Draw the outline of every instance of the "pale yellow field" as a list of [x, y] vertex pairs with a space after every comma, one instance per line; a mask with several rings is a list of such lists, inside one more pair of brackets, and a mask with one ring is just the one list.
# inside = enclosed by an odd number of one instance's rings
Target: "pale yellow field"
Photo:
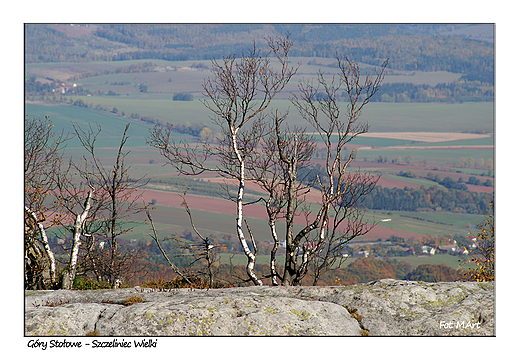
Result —
[[362, 134], [358, 136], [369, 137], [383, 138], [394, 139], [400, 139], [408, 141], [435, 142], [439, 142], [461, 140], [476, 139], [487, 138], [492, 136], [492, 134], [483, 134], [461, 133], [452, 133], [448, 132], [444, 133], [438, 132], [379, 132], [381, 133], [373, 132]]

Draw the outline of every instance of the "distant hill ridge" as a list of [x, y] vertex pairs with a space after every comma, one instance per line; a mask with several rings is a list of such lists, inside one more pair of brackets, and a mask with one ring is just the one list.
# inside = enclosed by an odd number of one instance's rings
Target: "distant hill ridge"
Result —
[[187, 60], [206, 60], [232, 54], [241, 55], [255, 40], [259, 48], [265, 47], [265, 37], [288, 33], [295, 42], [291, 56], [320, 57], [335, 57], [337, 53], [346, 53], [356, 61], [379, 65], [383, 59], [390, 58], [389, 68], [400, 70], [439, 71], [461, 72], [471, 77], [471, 80], [479, 80], [479, 73], [486, 79], [492, 79], [494, 55], [493, 42], [489, 41], [493, 31], [493, 25], [431, 24], [350, 24], [223, 24], [122, 24], [110, 25], [96, 24], [66, 25], [26, 24], [25, 29], [25, 58], [27, 63], [38, 62], [67, 62], [110, 61], [138, 59]]

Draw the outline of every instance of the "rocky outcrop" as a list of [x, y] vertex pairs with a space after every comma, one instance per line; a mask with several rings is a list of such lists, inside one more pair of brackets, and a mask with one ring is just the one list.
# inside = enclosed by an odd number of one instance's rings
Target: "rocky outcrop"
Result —
[[237, 336], [285, 335], [372, 336], [465, 335], [484, 336], [494, 335], [494, 283], [429, 283], [386, 279], [366, 284], [328, 287], [249, 287], [205, 290], [179, 289], [164, 291], [138, 287], [126, 289], [85, 291], [25, 291], [25, 335], [30, 336], [84, 336], [91, 333], [101, 336], [181, 336], [192, 335]]

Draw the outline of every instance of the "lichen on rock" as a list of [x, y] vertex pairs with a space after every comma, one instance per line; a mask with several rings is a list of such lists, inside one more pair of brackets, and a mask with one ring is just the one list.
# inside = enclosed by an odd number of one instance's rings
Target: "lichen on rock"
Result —
[[30, 336], [83, 336], [94, 331], [100, 336], [257, 336], [265, 335], [284, 336], [298, 335], [311, 336], [355, 336], [364, 335], [375, 336], [466, 335], [485, 336], [494, 335], [494, 283], [429, 283], [386, 279], [365, 284], [337, 287], [249, 287], [205, 290], [179, 289], [169, 292], [159, 292], [152, 289], [138, 288], [85, 291], [26, 291], [25, 302], [25, 335]]

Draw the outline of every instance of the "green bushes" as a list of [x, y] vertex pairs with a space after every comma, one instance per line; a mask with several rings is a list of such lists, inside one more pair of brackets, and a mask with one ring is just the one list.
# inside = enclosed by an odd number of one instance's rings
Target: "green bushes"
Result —
[[396, 175], [409, 178], [417, 178], [416, 174], [411, 170], [409, 170], [405, 172], [401, 171]]
[[173, 96], [173, 101], [193, 101], [194, 98], [192, 94], [184, 92], [180, 92], [182, 93], [175, 93]]
[[111, 287], [110, 283], [92, 280], [86, 277], [76, 277], [75, 281], [74, 282], [73, 289], [78, 290], [89, 290], [106, 289], [110, 289]]

